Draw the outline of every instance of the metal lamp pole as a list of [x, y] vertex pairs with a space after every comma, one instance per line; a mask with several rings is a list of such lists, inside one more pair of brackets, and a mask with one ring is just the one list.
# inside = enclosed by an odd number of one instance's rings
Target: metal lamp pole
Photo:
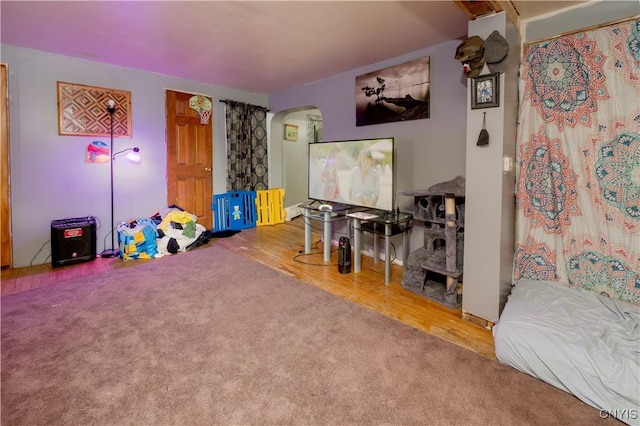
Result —
[[114, 193], [113, 189], [114, 185], [113, 160], [113, 116], [115, 112], [115, 101], [109, 98], [107, 110], [110, 115], [110, 172], [111, 206], [111, 238], [112, 242], [110, 251], [105, 249], [101, 254], [101, 257], [106, 258], [111, 257], [115, 257], [119, 255], [119, 250], [115, 250], [114, 235]]

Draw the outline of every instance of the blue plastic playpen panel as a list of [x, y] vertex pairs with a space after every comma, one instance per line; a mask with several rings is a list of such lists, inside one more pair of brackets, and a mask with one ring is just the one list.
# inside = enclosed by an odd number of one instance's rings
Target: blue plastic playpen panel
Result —
[[227, 194], [220, 194], [218, 195], [214, 195], [214, 199], [212, 204], [213, 216], [213, 231], [215, 232], [222, 231], [230, 229], [228, 210], [229, 211], [228, 205], [229, 203], [229, 199]]
[[223, 194], [214, 195], [214, 200], [212, 205], [214, 224], [213, 232], [228, 230], [238, 230], [250, 228], [256, 226], [257, 219], [256, 200], [256, 191], [245, 191], [243, 192], [231, 192]]

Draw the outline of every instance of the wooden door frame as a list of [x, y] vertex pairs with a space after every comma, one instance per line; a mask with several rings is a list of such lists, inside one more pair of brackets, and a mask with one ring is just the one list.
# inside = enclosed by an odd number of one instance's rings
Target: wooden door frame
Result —
[[[172, 112], [171, 119], [168, 114], [171, 109], [168, 93], [170, 92], [178, 95], [195, 96], [199, 95], [205, 97], [211, 102], [213, 102], [212, 96], [167, 88], [165, 91], [165, 125], [167, 133], [166, 137], [167, 159], [166, 171], [167, 185], [167, 204], [171, 205], [177, 202], [173, 197], [179, 193], [176, 187], [177, 171], [176, 166], [171, 159], [175, 156], [175, 152], [170, 150], [177, 148], [170, 144], [168, 132], [172, 131], [175, 124], [173, 121], [175, 112]], [[200, 218], [199, 223], [203, 225], [208, 229], [213, 229], [213, 213], [211, 209], [211, 205], [213, 188], [213, 128], [212, 117], [211, 121], [205, 126], [209, 127], [204, 131], [210, 134], [209, 138], [210, 142], [208, 156], [202, 157], [207, 159], [203, 170], [208, 175], [207, 194], [203, 194], [203, 201], [206, 211]], [[184, 115], [188, 120], [192, 120], [197, 117], [198, 122], [201, 118], [197, 115], [195, 117], [191, 114], [197, 114], [194, 109], [188, 108], [190, 114]], [[191, 211], [189, 212], [198, 215], [198, 211]], [[186, 205], [180, 206], [189, 210]]]
[[1, 189], [0, 202], [0, 246], [1, 268], [9, 268], [13, 267], [12, 248], [11, 221], [10, 175], [10, 156], [9, 121], [8, 70], [8, 66], [3, 63], [0, 66], [0, 155], [0, 185]]

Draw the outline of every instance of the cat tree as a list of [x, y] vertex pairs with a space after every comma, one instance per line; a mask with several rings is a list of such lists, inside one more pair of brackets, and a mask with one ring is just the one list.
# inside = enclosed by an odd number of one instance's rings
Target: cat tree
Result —
[[465, 180], [461, 175], [452, 180], [436, 184], [425, 190], [407, 191], [400, 194], [414, 197], [414, 220], [424, 221], [424, 246], [410, 253], [403, 267], [402, 286], [407, 289], [451, 308], [458, 308], [462, 305], [461, 280], [463, 269]]

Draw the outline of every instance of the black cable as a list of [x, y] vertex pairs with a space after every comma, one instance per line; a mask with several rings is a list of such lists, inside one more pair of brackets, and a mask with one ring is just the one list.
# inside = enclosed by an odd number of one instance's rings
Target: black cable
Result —
[[[390, 244], [393, 249], [393, 256], [390, 261], [390, 262], [394, 262], [396, 260], [397, 256], [397, 251], [395, 246], [393, 242], [390, 242]], [[360, 229], [361, 234], [363, 234], [367, 233], [371, 235], [372, 235], [375, 239], [376, 235], [381, 235], [374, 232], [368, 231], [370, 230]], [[385, 256], [387, 255], [385, 252]]]
[[321, 266], [323, 267], [328, 266], [335, 267], [338, 265], [336, 264], [329, 264], [323, 263], [323, 264], [304, 262], [297, 259], [300, 258], [298, 257], [321, 254], [319, 253], [304, 253], [294, 256], [293, 261], [306, 265], [313, 266]]
[[[36, 258], [40, 253], [46, 244], [50, 242], [52, 240], [47, 240], [42, 244], [40, 248], [33, 257], [30, 262], [30, 266], [33, 266], [33, 262], [34, 262]], [[48, 263], [47, 262], [47, 261], [51, 256], [52, 255], [48, 255], [45, 259], [45, 260], [42, 264]]]
[[109, 237], [113, 231], [112, 229], [111, 231], [106, 234], [103, 240], [103, 244], [104, 250], [107, 250], [107, 237]]
[[[297, 259], [300, 257], [313, 255], [324, 254], [321, 252], [304, 253], [304, 250], [299, 250], [297, 255], [294, 256], [292, 260], [298, 263], [299, 263], [312, 266], [337, 266], [337, 264], [326, 264], [324, 263], [322, 264], [303, 262]], [[318, 239], [314, 245], [314, 249], [317, 250], [321, 250], [318, 246], [321, 241], [322, 243], [322, 239]], [[329, 252], [332, 253], [338, 250], [337, 249], [333, 249]]]
[[303, 216], [302, 215], [303, 221], [305, 224], [305, 226], [309, 226], [312, 228], [322, 230], [322, 228], [321, 226], [317, 226], [313, 224], [313, 220], [309, 221], [307, 221], [307, 217]]
[[[390, 259], [390, 262], [394, 262], [396, 260], [397, 254], [396, 248], [394, 244], [391, 242], [390, 244], [393, 249], [394, 256]], [[386, 253], [385, 254], [386, 256]]]

